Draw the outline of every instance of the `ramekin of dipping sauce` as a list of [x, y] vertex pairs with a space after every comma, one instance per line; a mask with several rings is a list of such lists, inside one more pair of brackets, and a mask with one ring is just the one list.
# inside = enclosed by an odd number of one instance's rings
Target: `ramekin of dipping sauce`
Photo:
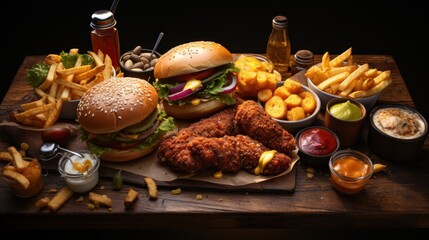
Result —
[[299, 150], [298, 154], [303, 162], [309, 165], [316, 166], [327, 166], [331, 155], [339, 149], [340, 145], [340, 141], [337, 135], [331, 130], [325, 127], [317, 126], [310, 126], [299, 131], [296, 135], [295, 139], [296, 139]]
[[100, 162], [99, 158], [95, 155], [86, 150], [78, 151], [85, 157], [83, 158], [76, 155], [66, 153], [59, 161], [58, 166], [58, 170], [63, 178], [64, 178], [67, 186], [73, 191], [79, 193], [83, 192], [87, 192], [94, 188], [97, 184], [99, 180], [99, 174], [98, 170], [99, 168]]
[[341, 142], [341, 147], [349, 147], [357, 143], [360, 139], [364, 122], [366, 115], [366, 109], [364, 105], [356, 100], [347, 98], [336, 98], [329, 101], [326, 106], [325, 117], [325, 126], [335, 132], [338, 136]]
[[329, 167], [331, 174], [330, 178], [331, 182], [335, 189], [342, 193], [347, 194], [356, 194], [362, 190], [373, 173], [373, 164], [369, 157], [362, 153], [358, 151], [350, 149], [346, 149], [335, 152], [330, 158], [329, 163]]
[[424, 117], [416, 110], [408, 106], [397, 104], [386, 104], [375, 107], [370, 114], [370, 124], [368, 134], [368, 145], [373, 152], [378, 156], [385, 159], [398, 162], [404, 162], [417, 159], [421, 151], [428, 132], [428, 124]]

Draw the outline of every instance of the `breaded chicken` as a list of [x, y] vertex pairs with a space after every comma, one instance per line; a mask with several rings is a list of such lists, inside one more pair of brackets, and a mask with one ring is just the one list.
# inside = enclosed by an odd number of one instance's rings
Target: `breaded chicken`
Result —
[[175, 169], [188, 172], [197, 171], [200, 169], [207, 167], [205, 162], [199, 162], [192, 158], [186, 145], [190, 141], [195, 137], [199, 136], [208, 137], [221, 137], [227, 135], [234, 135], [234, 125], [235, 109], [234, 107], [230, 107], [207, 118], [201, 120], [192, 124], [188, 127], [182, 129], [175, 135], [171, 135], [162, 141], [159, 147], [158, 159], [164, 161]]
[[[250, 173], [255, 174], [255, 169], [259, 164], [259, 160], [263, 152], [271, 150], [259, 142], [245, 135], [238, 135], [236, 136], [225, 136], [221, 138], [213, 138], [197, 137], [188, 143], [188, 147], [194, 159], [198, 162], [207, 162], [218, 170], [235, 173], [241, 169], [245, 169]], [[265, 175], [276, 175], [286, 170], [290, 167], [291, 161], [290, 157], [282, 153], [277, 152], [269, 163], [265, 167], [260, 174]]]
[[284, 129], [264, 111], [264, 109], [255, 102], [256, 101], [248, 100], [238, 106], [238, 109], [235, 118], [235, 126], [238, 133], [246, 135], [260, 142], [270, 149], [274, 149], [280, 152], [287, 154], [291, 153], [292, 151], [296, 149], [296, 142], [293, 136], [289, 132]]

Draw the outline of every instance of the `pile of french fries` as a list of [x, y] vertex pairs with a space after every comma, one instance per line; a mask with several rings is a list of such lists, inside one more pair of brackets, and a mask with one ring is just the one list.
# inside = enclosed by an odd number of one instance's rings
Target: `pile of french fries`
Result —
[[379, 93], [392, 83], [390, 76], [390, 70], [381, 71], [375, 68], [370, 68], [367, 62], [366, 63], [359, 65], [353, 61], [352, 48], [350, 48], [331, 60], [328, 51], [323, 55], [321, 64], [319, 65], [312, 66], [305, 74], [319, 89], [328, 93], [343, 97], [358, 98], [368, 97]]
[[8, 152], [11, 158], [10, 159], [11, 164], [7, 165], [3, 168], [3, 177], [9, 180], [9, 185], [19, 196], [24, 197], [29, 197], [34, 195], [38, 193], [42, 187], [43, 183], [40, 164], [39, 164], [37, 159], [33, 159], [30, 161], [25, 160], [19, 151], [15, 147], [11, 146], [12, 147], [8, 147]]
[[[46, 80], [36, 89], [36, 93], [42, 97], [46, 95], [65, 101], [80, 99], [87, 90], [96, 84], [100, 82], [111, 78], [113, 74], [112, 61], [109, 55], [105, 55], [100, 49], [97, 54], [91, 51], [86, 52], [94, 59], [95, 67], [91, 65], [82, 65], [82, 59], [79, 57], [76, 62], [74, 67], [66, 69], [61, 61], [61, 56], [56, 54], [49, 54], [45, 59], [45, 61], [50, 67]], [[79, 49], [73, 48], [68, 52], [73, 55], [79, 53]]]
[[[89, 65], [82, 65], [82, 60], [79, 56], [74, 67], [69, 68], [65, 68], [61, 60], [61, 56], [57, 54], [49, 54], [43, 61], [50, 66], [49, 71], [45, 80], [39, 87], [35, 88], [36, 93], [41, 99], [28, 103], [20, 104], [19, 112], [15, 113], [11, 116], [12, 120], [21, 124], [38, 128], [47, 128], [55, 124], [59, 118], [63, 103], [67, 101], [80, 99], [86, 91], [99, 82], [109, 79], [114, 75], [114, 71], [112, 67], [112, 61], [109, 55], [105, 55], [100, 49], [97, 54], [91, 51], [86, 51], [94, 60], [95, 66]], [[68, 52], [71, 54], [79, 54], [79, 49], [73, 48]]]
[[18, 112], [14, 112], [11, 114], [11, 118], [14, 122], [18, 122], [24, 125], [30, 126], [38, 128], [47, 128], [53, 125], [59, 118], [62, 107], [63, 102], [61, 99], [57, 100], [49, 95], [44, 95], [39, 99], [31, 102], [20, 104], [20, 108], [22, 111]]

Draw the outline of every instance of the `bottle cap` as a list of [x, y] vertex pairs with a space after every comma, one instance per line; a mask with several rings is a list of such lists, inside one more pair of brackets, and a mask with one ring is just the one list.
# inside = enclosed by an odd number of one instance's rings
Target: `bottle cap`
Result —
[[272, 21], [273, 24], [276, 25], [283, 27], [284, 27], [288, 24], [288, 20], [285, 16], [279, 15], [277, 17], [276, 15]]
[[312, 52], [308, 50], [299, 50], [295, 55], [295, 57], [296, 61], [305, 64], [312, 64], [314, 60], [314, 56]]
[[102, 29], [100, 30], [111, 28], [115, 26], [116, 25], [116, 21], [114, 18], [114, 17], [113, 13], [107, 10], [99, 10], [94, 13], [93, 13], [91, 17], [91, 21], [90, 26], [95, 29]]

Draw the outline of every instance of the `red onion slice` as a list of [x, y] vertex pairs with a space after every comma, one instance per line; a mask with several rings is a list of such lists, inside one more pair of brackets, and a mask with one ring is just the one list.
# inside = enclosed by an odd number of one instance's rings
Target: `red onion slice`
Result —
[[237, 83], [237, 81], [236, 76], [233, 76], [230, 85], [227, 86], [222, 88], [221, 94], [227, 94], [233, 92], [235, 90]]
[[159, 125], [160, 125], [161, 121], [159, 120], [157, 120], [153, 127], [148, 130], [138, 137], [136, 140], [141, 140], [146, 138], [155, 132]]
[[181, 83], [169, 89], [169, 94], [172, 94], [182, 91], [186, 83], [186, 82], [182, 83]]
[[176, 101], [184, 98], [191, 95], [196, 92], [202, 89], [202, 87], [199, 87], [201, 88], [197, 88], [194, 92], [192, 89], [186, 89], [182, 91], [169, 95], [168, 98], [171, 101]]

